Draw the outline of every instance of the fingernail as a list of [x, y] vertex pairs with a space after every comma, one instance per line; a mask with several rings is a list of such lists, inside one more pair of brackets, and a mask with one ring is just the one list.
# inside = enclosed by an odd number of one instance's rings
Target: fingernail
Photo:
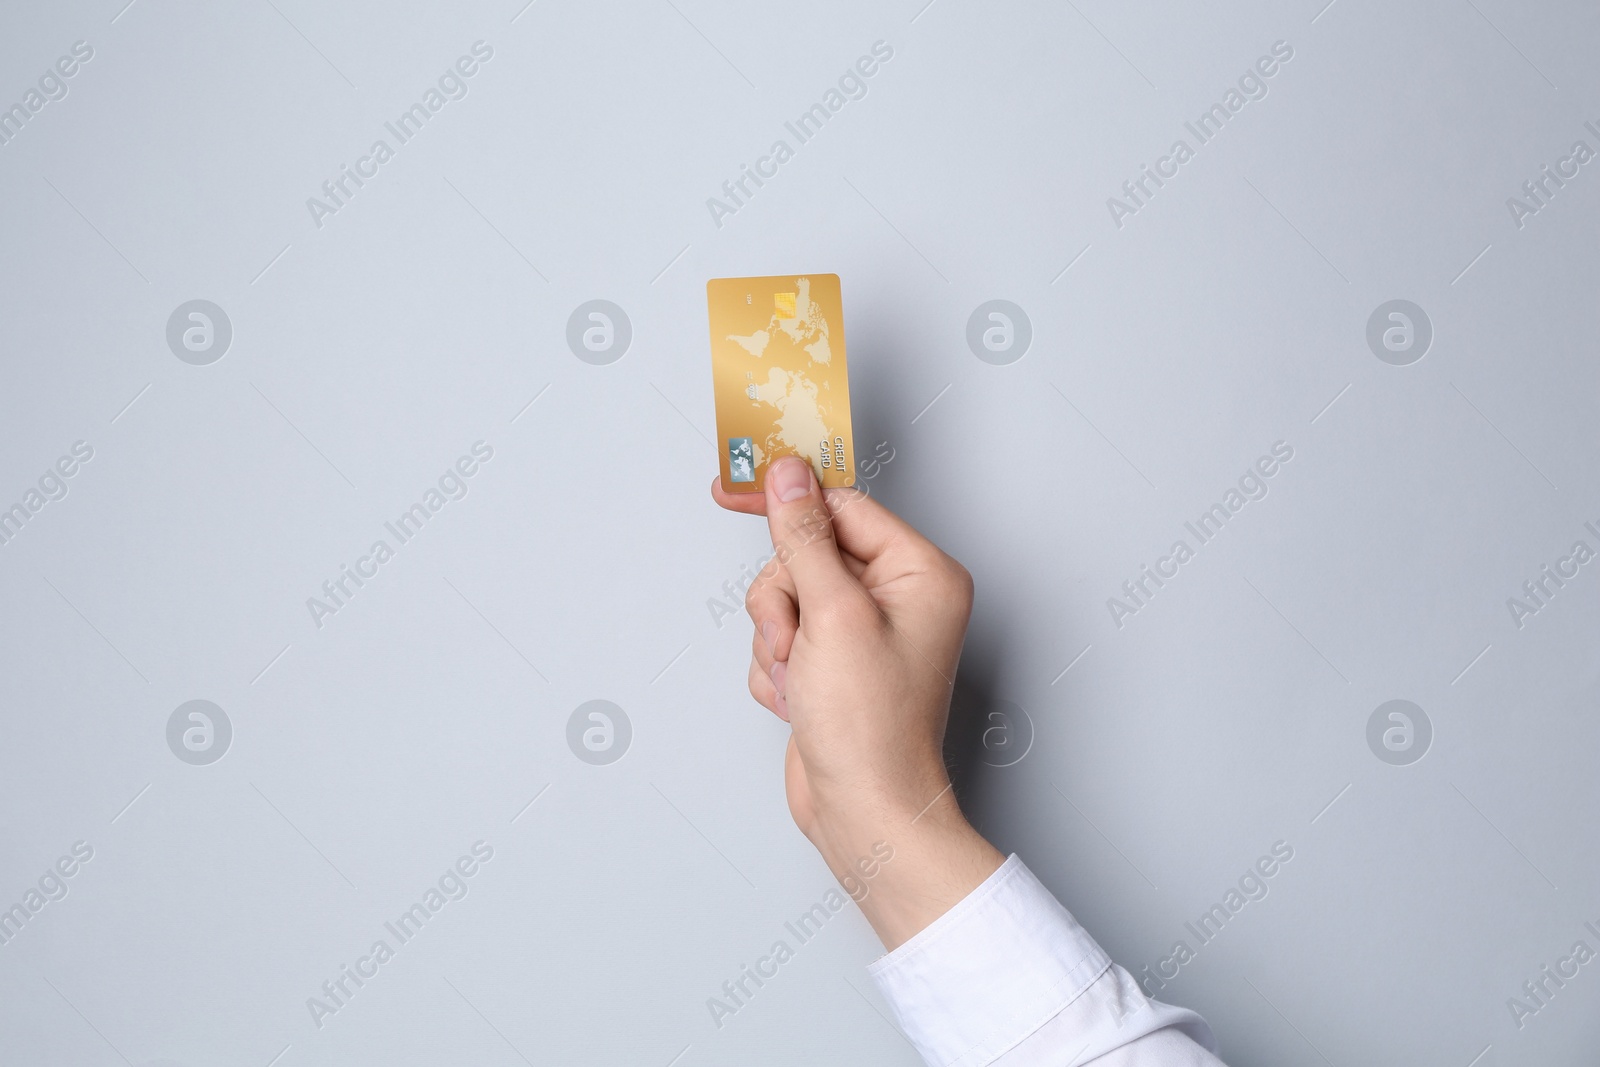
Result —
[[761, 632], [763, 640], [768, 647], [769, 652], [774, 651], [775, 647], [776, 627], [773, 622], [767, 621], [761, 625]]
[[791, 502], [807, 494], [810, 488], [811, 474], [809, 465], [802, 460], [789, 457], [778, 461], [768, 472], [768, 478], [779, 501], [784, 503]]

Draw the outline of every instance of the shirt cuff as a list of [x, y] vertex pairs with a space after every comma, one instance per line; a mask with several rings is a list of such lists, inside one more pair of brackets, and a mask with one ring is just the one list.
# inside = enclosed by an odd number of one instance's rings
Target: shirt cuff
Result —
[[941, 1067], [970, 1067], [991, 1062], [1055, 1017], [1112, 967], [1108, 955], [1014, 854], [978, 888], [903, 945], [870, 966], [867, 971], [894, 1012], [901, 1027], [927, 1063]]

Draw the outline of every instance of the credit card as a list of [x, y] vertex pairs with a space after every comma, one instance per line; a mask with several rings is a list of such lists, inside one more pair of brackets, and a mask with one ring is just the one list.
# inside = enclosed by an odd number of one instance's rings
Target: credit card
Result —
[[808, 459], [824, 488], [853, 486], [855, 466], [840, 284], [837, 274], [713, 279], [707, 285], [714, 392], [723, 489], [729, 493], [762, 492], [767, 468], [778, 457], [793, 455]]

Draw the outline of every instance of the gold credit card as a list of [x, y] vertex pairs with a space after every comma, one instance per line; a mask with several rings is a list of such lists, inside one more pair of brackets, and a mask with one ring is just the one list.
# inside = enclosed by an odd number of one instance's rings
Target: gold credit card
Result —
[[840, 284], [837, 274], [716, 279], [706, 283], [722, 488], [729, 493], [761, 492], [768, 464], [779, 457], [796, 454], [810, 461], [824, 489], [854, 485], [854, 456]]

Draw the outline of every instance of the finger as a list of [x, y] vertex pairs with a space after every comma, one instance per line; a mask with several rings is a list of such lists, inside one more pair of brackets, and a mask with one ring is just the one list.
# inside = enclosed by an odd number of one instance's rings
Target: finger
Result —
[[775, 660], [772, 651], [758, 628], [752, 635], [752, 661], [764, 672], [769, 673]]
[[760, 668], [753, 660], [748, 671], [747, 685], [752, 697], [760, 704], [775, 713], [775, 687], [768, 673]]
[[769, 673], [770, 679], [775, 691], [773, 711], [785, 722], [791, 721], [786, 704], [786, 678], [787, 664], [780, 661], [774, 664]]
[[748, 689], [757, 702], [786, 722], [788, 721], [787, 709], [782, 695], [770, 674], [760, 668], [753, 660], [748, 675]]
[[[729, 493], [722, 490], [720, 476], [713, 479], [711, 487], [711, 495], [717, 504], [727, 510], [743, 514], [766, 515], [766, 498], [764, 493]], [[847, 551], [842, 553], [843, 560], [854, 576], [858, 577], [866, 570], [866, 562]], [[831, 497], [838, 490], [829, 490], [827, 495]]]
[[807, 461], [794, 457], [783, 457], [769, 466], [765, 480], [766, 512], [776, 559], [792, 578], [802, 612], [808, 599], [815, 598], [824, 603], [859, 592], [860, 588], [844, 563], [834, 538], [832, 519], [813, 470]]
[[902, 553], [924, 555], [942, 554], [938, 548], [913, 527], [865, 492], [853, 488], [830, 490], [824, 495], [831, 514], [835, 538], [842, 551], [868, 563], [887, 553]]
[[724, 509], [740, 513], [766, 515], [766, 499], [764, 494], [759, 492], [729, 493], [722, 488], [720, 476], [714, 478], [711, 487], [711, 493], [714, 501]]
[[746, 592], [746, 609], [755, 627], [755, 642], [766, 647], [769, 656], [768, 667], [771, 660], [787, 660], [798, 625], [797, 595], [790, 574], [773, 559], [764, 566]]

